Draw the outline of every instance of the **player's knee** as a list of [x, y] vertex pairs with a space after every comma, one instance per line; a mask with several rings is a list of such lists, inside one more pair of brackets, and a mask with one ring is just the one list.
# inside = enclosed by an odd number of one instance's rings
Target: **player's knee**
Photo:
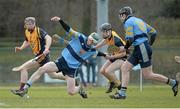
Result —
[[100, 73], [103, 74], [105, 74], [105, 70], [104, 69], [100, 69]]
[[19, 70], [23, 72], [29, 70], [25, 67], [20, 68]]
[[106, 69], [105, 69], [104, 73], [106, 74], [110, 73], [110, 71]]
[[26, 69], [20, 69], [19, 71], [22, 73], [28, 72], [28, 70]]

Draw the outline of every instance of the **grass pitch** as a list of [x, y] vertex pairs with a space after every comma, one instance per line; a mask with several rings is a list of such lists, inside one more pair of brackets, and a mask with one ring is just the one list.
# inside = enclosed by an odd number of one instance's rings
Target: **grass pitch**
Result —
[[21, 98], [10, 93], [10, 89], [15, 88], [13, 87], [8, 87], [10, 86], [4, 87], [0, 87], [0, 108], [73, 108], [123, 108], [127, 108], [125, 107], [132, 108], [130, 107], [137, 108], [180, 108], [180, 97], [178, 94], [175, 98], [169, 86], [159, 86], [153, 85], [151, 86], [144, 86], [143, 88], [143, 92], [140, 92], [138, 86], [132, 86], [128, 87], [128, 93], [127, 91], [128, 96], [126, 100], [114, 100], [109, 98], [108, 95], [110, 95], [105, 93], [106, 88], [104, 87], [91, 87], [87, 88], [88, 98], [89, 99], [82, 99], [78, 94], [74, 96], [69, 96], [66, 91], [66, 87], [64, 86], [46, 86], [44, 87], [34, 86], [30, 89], [28, 95], [29, 93], [30, 98], [28, 99]]

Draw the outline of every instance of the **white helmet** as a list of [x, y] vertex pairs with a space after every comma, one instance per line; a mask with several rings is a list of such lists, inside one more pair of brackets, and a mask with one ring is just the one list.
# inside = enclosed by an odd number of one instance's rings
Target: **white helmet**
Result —
[[88, 38], [94, 41], [92, 42], [96, 44], [97, 42], [98, 44], [99, 39], [99, 35], [95, 32], [91, 33], [88, 37]]

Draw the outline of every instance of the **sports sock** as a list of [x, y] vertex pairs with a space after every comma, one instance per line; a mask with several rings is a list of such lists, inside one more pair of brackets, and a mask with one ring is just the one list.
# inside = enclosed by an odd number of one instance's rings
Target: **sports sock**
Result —
[[24, 87], [23, 88], [23, 89], [27, 89], [27, 88], [31, 87], [32, 83], [31, 81], [28, 81]]
[[172, 79], [168, 79], [167, 84], [168, 84], [172, 87], [176, 84], [176, 80]]
[[114, 81], [109, 80], [109, 84], [110, 83]]
[[120, 90], [121, 88], [121, 83], [118, 87], [117, 85], [117, 89]]
[[117, 80], [113, 83], [115, 83], [115, 85], [118, 89], [119, 91], [121, 88], [121, 82], [118, 80]]
[[122, 83], [118, 80], [115, 80], [114, 82], [116, 87], [120, 85]]
[[119, 90], [119, 95], [124, 96], [126, 96], [126, 92], [127, 88], [125, 87], [121, 87], [121, 90]]
[[26, 83], [20, 83], [20, 86], [19, 90], [23, 90], [23, 86], [24, 87]]

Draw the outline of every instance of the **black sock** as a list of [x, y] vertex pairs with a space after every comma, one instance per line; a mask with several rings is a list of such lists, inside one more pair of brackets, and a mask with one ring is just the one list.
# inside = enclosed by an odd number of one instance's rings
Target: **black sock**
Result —
[[169, 84], [170, 80], [168, 77], [168, 82], [167, 80], [166, 84]]

